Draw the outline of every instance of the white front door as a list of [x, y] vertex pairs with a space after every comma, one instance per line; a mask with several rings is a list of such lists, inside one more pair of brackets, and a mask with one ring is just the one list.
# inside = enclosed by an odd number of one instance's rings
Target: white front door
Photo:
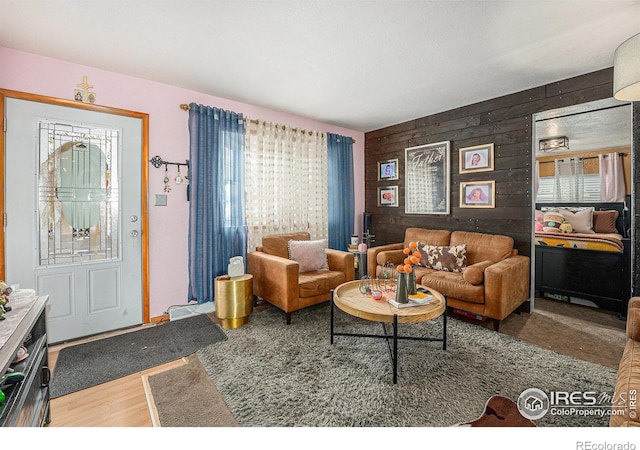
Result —
[[117, 115], [7, 97], [5, 107], [7, 122], [5, 153], [5, 243], [6, 283], [36, 290], [38, 295], [49, 294], [48, 340], [54, 343], [143, 323], [141, 213], [141, 178], [142, 122], [140, 118]]

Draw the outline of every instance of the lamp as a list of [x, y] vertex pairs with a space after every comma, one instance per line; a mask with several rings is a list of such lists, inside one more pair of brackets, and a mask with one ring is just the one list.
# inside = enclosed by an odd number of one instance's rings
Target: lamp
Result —
[[569, 150], [569, 140], [565, 135], [560, 137], [551, 138], [547, 139], [543, 139], [539, 141], [539, 150], [542, 152], [550, 152], [562, 150]]
[[619, 100], [632, 101], [636, 101], [640, 100], [640, 33], [624, 41], [616, 50], [614, 57], [614, 79], [613, 83], [614, 89], [614, 97]]

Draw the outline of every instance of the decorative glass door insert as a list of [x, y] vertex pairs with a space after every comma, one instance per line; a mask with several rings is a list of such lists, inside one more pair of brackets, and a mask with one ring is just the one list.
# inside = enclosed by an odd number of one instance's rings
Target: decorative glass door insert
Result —
[[53, 122], [42, 119], [39, 123], [39, 202], [39, 238], [38, 261], [40, 266], [46, 266], [118, 260], [119, 232], [118, 155], [120, 134], [119, 130]]

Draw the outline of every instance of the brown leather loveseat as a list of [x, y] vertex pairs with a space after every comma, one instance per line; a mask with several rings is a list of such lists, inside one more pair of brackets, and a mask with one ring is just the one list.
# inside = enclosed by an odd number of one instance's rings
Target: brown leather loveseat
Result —
[[255, 252], [249, 252], [247, 256], [248, 272], [253, 275], [253, 288], [254, 294], [272, 304], [286, 313], [286, 324], [291, 324], [291, 313], [306, 307], [330, 300], [332, 289], [345, 282], [355, 280], [354, 256], [352, 253], [321, 247], [323, 258], [326, 253], [326, 263], [329, 267], [318, 270], [305, 270], [303, 266], [310, 265], [299, 257], [300, 262], [290, 259], [290, 241], [296, 243], [298, 249], [302, 248], [307, 240], [317, 255], [318, 247], [314, 245], [318, 240], [311, 242], [309, 232], [296, 232], [292, 233], [267, 235], [262, 237], [262, 246], [257, 247]]
[[619, 366], [614, 394], [611, 405], [617, 414], [612, 414], [610, 420], [610, 426], [619, 426], [623, 427], [640, 426], [640, 330], [640, 297], [632, 297], [628, 304], [626, 328], [627, 342]]
[[[367, 254], [368, 276], [379, 278], [384, 264], [388, 261], [399, 265], [405, 257], [401, 249], [408, 247], [410, 242], [420, 242], [418, 250], [422, 253], [421, 263], [416, 268], [416, 281], [420, 284], [433, 288], [447, 297], [447, 306], [489, 318], [494, 319], [494, 328], [497, 332], [500, 322], [530, 298], [530, 258], [517, 254], [517, 250], [513, 248], [513, 237], [464, 231], [432, 230], [417, 228], [406, 228], [404, 243], [390, 244], [369, 248]], [[466, 261], [462, 256], [461, 249], [466, 250]]]

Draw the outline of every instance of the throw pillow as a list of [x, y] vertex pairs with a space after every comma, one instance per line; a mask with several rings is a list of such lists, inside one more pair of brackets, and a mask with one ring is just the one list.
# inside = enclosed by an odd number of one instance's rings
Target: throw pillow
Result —
[[593, 211], [593, 231], [596, 233], [619, 233], [616, 227], [616, 221], [619, 215], [618, 210], [607, 210], [603, 211]]
[[556, 211], [549, 211], [544, 214], [542, 227], [542, 231], [547, 232], [559, 232], [560, 226], [565, 219], [563, 214]]
[[467, 257], [466, 255], [467, 247], [466, 243], [454, 246], [442, 246], [424, 245], [422, 248], [422, 253], [420, 265], [437, 270], [460, 273], [467, 267]]
[[543, 212], [539, 210], [535, 210], [535, 231], [543, 231], [543, 222], [544, 214]]
[[589, 207], [579, 211], [573, 212], [565, 208], [559, 208], [558, 210], [571, 225], [575, 233], [581, 233], [592, 234], [594, 233], [593, 226], [593, 217], [594, 207]]
[[328, 270], [329, 268], [326, 254], [327, 242], [326, 238], [319, 240], [313, 240], [305, 241], [289, 240], [289, 259], [296, 261], [299, 265], [299, 273], [321, 270]]

